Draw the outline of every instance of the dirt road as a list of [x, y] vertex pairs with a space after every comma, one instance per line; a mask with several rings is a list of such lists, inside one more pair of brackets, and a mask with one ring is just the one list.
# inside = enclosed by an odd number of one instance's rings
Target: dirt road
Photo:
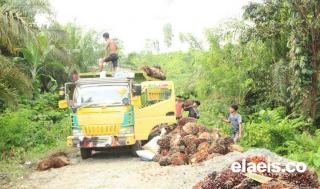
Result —
[[123, 150], [111, 151], [113, 152], [103, 153], [100, 152], [93, 155], [93, 157], [87, 160], [82, 160], [78, 157], [72, 157], [72, 165], [56, 169], [41, 172], [36, 171], [20, 182], [13, 188], [52, 189], [62, 189], [66, 188], [85, 189], [107, 188], [114, 189], [145, 189], [143, 188], [162, 189], [172, 188], [179, 189], [190, 189], [196, 182], [200, 180], [209, 173], [213, 171], [220, 171], [223, 167], [240, 158], [252, 154], [258, 153], [273, 155], [268, 151], [264, 150], [256, 152], [252, 152], [240, 153], [236, 152], [230, 153], [224, 156], [219, 156], [207, 161], [202, 164], [194, 165], [177, 166], [175, 167], [171, 166], [161, 167], [157, 162], [146, 162], [131, 156], [130, 152]]
[[26, 178], [19, 184], [18, 188], [50, 188], [54, 189], [69, 188], [110, 188], [114, 189], [147, 188], [191, 188], [189, 187], [199, 179], [195, 178], [191, 179], [184, 176], [188, 174], [186, 170], [181, 172], [176, 169], [178, 167], [161, 167], [157, 162], [148, 162], [142, 161], [138, 158], [132, 157], [131, 153], [124, 149], [106, 153], [108, 152], [99, 152], [93, 155], [93, 157], [87, 160], [82, 160], [78, 157], [72, 158], [72, 165], [56, 169], [41, 172], [36, 171]]

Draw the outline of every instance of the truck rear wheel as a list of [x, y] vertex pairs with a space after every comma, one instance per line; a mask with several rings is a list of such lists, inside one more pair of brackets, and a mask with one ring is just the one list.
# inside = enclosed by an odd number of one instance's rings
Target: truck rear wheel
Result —
[[138, 156], [136, 152], [137, 151], [142, 149], [141, 141], [136, 141], [136, 143], [132, 146], [131, 151], [132, 149], [132, 155], [136, 157]]
[[89, 159], [87, 158], [91, 157], [92, 153], [92, 149], [86, 148], [80, 148], [80, 152], [82, 160], [83, 159]]

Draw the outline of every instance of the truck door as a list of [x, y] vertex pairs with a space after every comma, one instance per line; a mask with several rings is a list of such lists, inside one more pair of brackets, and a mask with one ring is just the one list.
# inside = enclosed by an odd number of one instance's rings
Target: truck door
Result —
[[136, 108], [135, 109], [135, 134], [136, 140], [147, 140], [150, 132], [154, 126], [164, 123], [172, 124], [176, 122], [175, 115], [175, 96], [174, 85], [172, 81], [146, 81], [141, 83], [141, 106]]

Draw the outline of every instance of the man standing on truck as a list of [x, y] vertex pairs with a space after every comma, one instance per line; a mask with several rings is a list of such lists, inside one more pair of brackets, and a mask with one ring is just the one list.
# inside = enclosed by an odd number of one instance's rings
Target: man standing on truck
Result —
[[107, 32], [103, 34], [103, 38], [105, 39], [106, 43], [106, 57], [104, 58], [99, 59], [99, 65], [100, 71], [105, 77], [105, 73], [106, 72], [102, 73], [105, 65], [109, 62], [112, 62], [112, 71], [115, 72], [117, 68], [118, 64], [118, 48], [116, 44], [113, 40], [109, 38], [109, 32], [108, 34]]
[[232, 133], [232, 137], [235, 143], [239, 141], [242, 135], [242, 119], [240, 114], [238, 112], [237, 114], [238, 106], [239, 105], [234, 105], [236, 104], [232, 105], [231, 105], [229, 109], [229, 115], [227, 119], [225, 118], [223, 121], [231, 124]]

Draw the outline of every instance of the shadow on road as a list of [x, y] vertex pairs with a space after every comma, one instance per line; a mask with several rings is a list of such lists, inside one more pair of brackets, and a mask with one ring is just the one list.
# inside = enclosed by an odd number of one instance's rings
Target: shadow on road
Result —
[[94, 151], [90, 159], [114, 159], [118, 158], [125, 159], [132, 159], [134, 157], [130, 148], [124, 147], [118, 147], [116, 148], [112, 148], [106, 149], [102, 151]]

